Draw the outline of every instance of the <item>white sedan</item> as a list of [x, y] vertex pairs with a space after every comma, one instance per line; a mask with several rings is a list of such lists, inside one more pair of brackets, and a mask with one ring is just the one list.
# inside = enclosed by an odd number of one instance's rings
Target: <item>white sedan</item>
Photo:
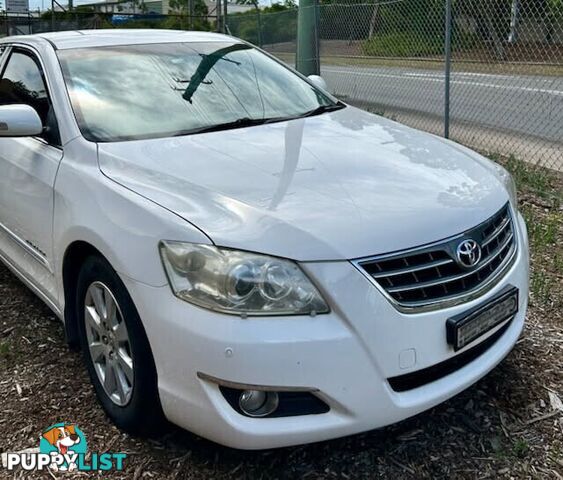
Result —
[[419, 413], [455, 395], [485, 375], [509, 353], [523, 329], [528, 293], [528, 248], [526, 228], [517, 206], [514, 182], [502, 167], [459, 145], [348, 106], [329, 95], [319, 77], [307, 79], [247, 43], [222, 35], [196, 32], [99, 30], [3, 38], [0, 43], [0, 257], [63, 321], [69, 344], [80, 348], [101, 405], [117, 425], [131, 432], [154, 432], [163, 418], [221, 444], [247, 449], [277, 447], [328, 439], [381, 427]]

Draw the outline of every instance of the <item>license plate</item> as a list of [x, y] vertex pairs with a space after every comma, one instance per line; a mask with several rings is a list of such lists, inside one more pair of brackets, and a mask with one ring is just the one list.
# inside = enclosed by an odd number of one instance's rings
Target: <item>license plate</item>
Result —
[[503, 322], [513, 317], [518, 312], [518, 290], [515, 286], [508, 285], [496, 296], [484, 305], [479, 306], [460, 315], [448, 319], [446, 323], [447, 340], [450, 345], [452, 345], [455, 351], [460, 350]]

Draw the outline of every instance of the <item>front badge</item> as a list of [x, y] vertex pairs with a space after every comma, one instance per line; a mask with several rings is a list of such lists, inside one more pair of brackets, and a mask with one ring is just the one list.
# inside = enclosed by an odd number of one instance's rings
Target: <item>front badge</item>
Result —
[[481, 259], [482, 252], [479, 244], [475, 240], [471, 239], [466, 239], [459, 244], [456, 249], [456, 258], [457, 262], [461, 267], [466, 269], [471, 268], [477, 265]]

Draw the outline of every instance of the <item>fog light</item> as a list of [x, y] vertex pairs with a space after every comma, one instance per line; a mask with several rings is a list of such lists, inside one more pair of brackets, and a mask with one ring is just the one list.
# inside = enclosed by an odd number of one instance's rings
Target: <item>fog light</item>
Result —
[[250, 417], [264, 417], [270, 415], [278, 408], [279, 402], [279, 397], [276, 392], [253, 390], [245, 390], [240, 394], [239, 403], [240, 410], [246, 415]]

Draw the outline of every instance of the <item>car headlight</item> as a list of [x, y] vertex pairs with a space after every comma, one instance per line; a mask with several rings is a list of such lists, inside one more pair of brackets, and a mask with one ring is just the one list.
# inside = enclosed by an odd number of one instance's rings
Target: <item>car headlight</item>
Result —
[[178, 298], [207, 309], [239, 315], [286, 315], [328, 313], [329, 308], [320, 294], [298, 265], [291, 261], [268, 256], [198, 244], [168, 241], [161, 241], [160, 246], [160, 253], [172, 290]]

